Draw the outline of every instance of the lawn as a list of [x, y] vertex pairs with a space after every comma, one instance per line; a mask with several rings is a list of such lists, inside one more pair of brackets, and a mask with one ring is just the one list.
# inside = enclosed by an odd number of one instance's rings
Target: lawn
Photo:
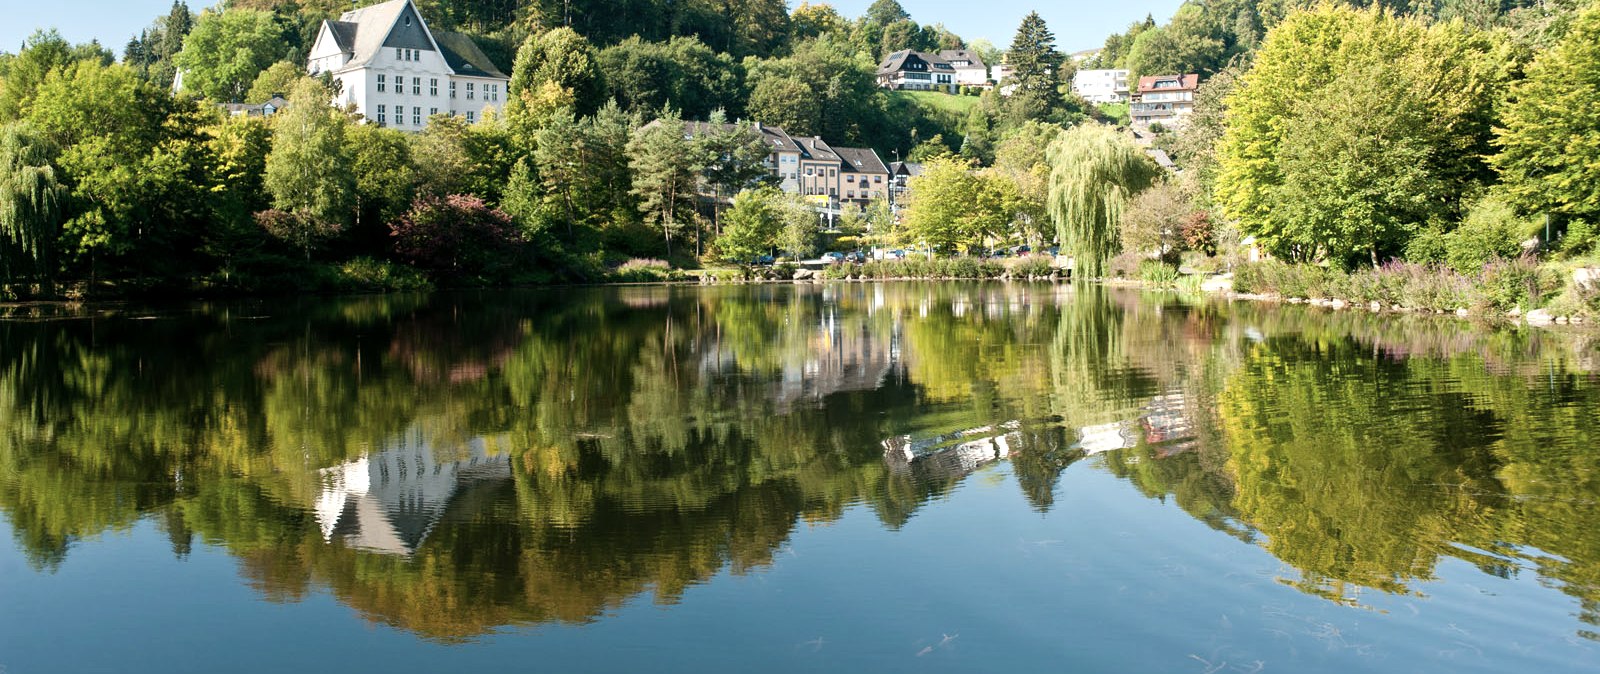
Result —
[[889, 91], [889, 95], [893, 97], [908, 98], [921, 106], [934, 110], [946, 111], [955, 115], [957, 120], [964, 120], [974, 106], [978, 104], [979, 98], [975, 96], [965, 96], [949, 94], [935, 91]]

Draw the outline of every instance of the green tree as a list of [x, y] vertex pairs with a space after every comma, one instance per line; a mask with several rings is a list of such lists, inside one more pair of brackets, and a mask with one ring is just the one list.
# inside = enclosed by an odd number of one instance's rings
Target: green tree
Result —
[[275, 95], [288, 95], [296, 81], [305, 76], [305, 72], [303, 68], [287, 61], [279, 61], [261, 72], [254, 80], [244, 98], [244, 102], [255, 104], [265, 103]]
[[685, 136], [684, 124], [675, 111], [668, 109], [654, 122], [638, 130], [629, 142], [627, 152], [633, 176], [633, 192], [639, 199], [638, 207], [649, 222], [660, 229], [670, 254], [673, 235], [688, 223], [684, 211], [691, 203], [697, 172], [703, 163], [694, 146]]
[[1430, 221], [1450, 222], [1460, 218], [1464, 195], [1474, 194], [1492, 175], [1487, 166], [1493, 105], [1504, 85], [1507, 67], [1502, 43], [1490, 35], [1471, 32], [1459, 23], [1431, 25], [1379, 11], [1328, 6], [1290, 16], [1269, 32], [1251, 68], [1225, 100], [1227, 129], [1217, 146], [1218, 169], [1213, 198], [1223, 215], [1238, 222], [1241, 233], [1253, 236], [1275, 254], [1290, 259], [1328, 258], [1343, 263], [1360, 258], [1379, 259], [1402, 250], [1411, 233]]
[[779, 201], [780, 226], [777, 236], [777, 246], [795, 258], [803, 259], [815, 254], [817, 238], [821, 230], [819, 213], [799, 195], [787, 194]]
[[272, 64], [287, 55], [288, 47], [280, 27], [271, 12], [231, 9], [224, 11], [204, 11], [184, 41], [184, 48], [174, 59], [175, 64], [183, 73], [183, 87], [211, 99], [228, 102], [240, 101], [259, 75]]
[[410, 206], [415, 195], [417, 179], [411, 144], [406, 133], [374, 124], [352, 124], [345, 129], [345, 145], [353, 178], [354, 224], [351, 234], [357, 247], [369, 253], [376, 253], [384, 249], [389, 233], [386, 225], [402, 215]]
[[37, 91], [51, 73], [61, 71], [80, 61], [91, 60], [107, 66], [112, 62], [111, 54], [98, 51], [98, 44], [72, 46], [54, 30], [33, 32], [24, 42], [21, 50], [14, 56], [0, 61], [0, 122], [15, 120], [26, 116]]
[[803, 2], [790, 13], [790, 40], [795, 42], [824, 35], [843, 36], [848, 32], [848, 24], [832, 5], [825, 3], [816, 3]]
[[1182, 191], [1174, 184], [1160, 183], [1138, 193], [1125, 207], [1120, 218], [1119, 229], [1122, 249], [1173, 262], [1184, 244], [1182, 226], [1192, 209]]
[[515, 117], [527, 104], [523, 97], [536, 94], [543, 83], [550, 82], [570, 91], [580, 116], [592, 114], [603, 102], [605, 87], [599, 67], [599, 54], [585, 38], [569, 27], [553, 29], [527, 38], [518, 50], [508, 89], [507, 117]]
[[1063, 58], [1056, 49], [1054, 36], [1037, 12], [1031, 12], [1021, 22], [1007, 55], [1007, 62], [1014, 70], [1007, 83], [1016, 87], [1007, 99], [1007, 106], [1013, 119], [1018, 123], [1028, 119], [1043, 119], [1060, 106], [1062, 99], [1057, 87], [1056, 71], [1062, 68]]
[[720, 231], [721, 198], [725, 194], [731, 195], [755, 186], [769, 178], [770, 173], [766, 166], [770, 153], [763, 140], [750, 125], [742, 124], [727, 124], [725, 115], [718, 109], [711, 116], [702, 133], [695, 137], [696, 155], [706, 158], [707, 163], [699, 170], [704, 183], [712, 188], [714, 221]]
[[748, 265], [759, 256], [765, 254], [774, 248], [782, 219], [783, 195], [770, 186], [740, 192], [734, 198], [731, 206], [722, 219], [722, 231], [714, 243], [720, 259], [742, 265]]
[[1512, 87], [1508, 104], [1502, 110], [1501, 128], [1496, 130], [1496, 143], [1501, 150], [1492, 160], [1514, 205], [1526, 213], [1546, 213], [1571, 218], [1600, 221], [1600, 164], [1594, 159], [1600, 155], [1600, 120], [1593, 115], [1579, 112], [1600, 109], [1600, 84], [1595, 81], [1595, 73], [1600, 72], [1600, 5], [1592, 4], [1580, 14], [1565, 37], [1553, 48], [1539, 54], [1527, 69], [1526, 78]]
[[716, 52], [695, 37], [675, 37], [665, 42], [651, 42], [635, 37], [604, 49], [600, 54], [600, 69], [604, 73], [608, 96], [616, 100], [626, 111], [653, 112], [667, 105], [678, 108], [686, 118], [704, 118], [713, 110], [721, 108], [737, 113], [742, 110], [743, 96], [740, 85], [742, 67], [728, 55]]
[[328, 105], [328, 93], [320, 83], [306, 77], [295, 85], [288, 108], [274, 116], [272, 149], [266, 160], [264, 186], [273, 197], [273, 207], [290, 217], [277, 220], [289, 226], [273, 233], [301, 250], [307, 259], [317, 240], [339, 230], [351, 219], [355, 198], [355, 177], [346, 140], [347, 119]]
[[951, 156], [933, 157], [926, 162], [921, 175], [911, 178], [903, 235], [913, 242], [926, 244], [938, 253], [967, 252], [991, 237], [1006, 237], [1014, 212], [1015, 186], [998, 174], [976, 174], [969, 163]]
[[0, 278], [11, 280], [33, 279], [47, 285], [55, 272], [54, 248], [60, 228], [63, 203], [67, 192], [60, 182], [51, 161], [54, 153], [48, 141], [23, 123], [0, 125]]
[[1152, 183], [1160, 170], [1131, 139], [1111, 128], [1094, 124], [1086, 124], [1064, 131], [1048, 147], [1047, 160], [1051, 167], [1048, 195], [1048, 211], [1056, 224], [1058, 241], [1064, 250], [1074, 256], [1074, 276], [1092, 278], [1104, 276], [1106, 262], [1119, 250], [1118, 222], [1129, 199]]

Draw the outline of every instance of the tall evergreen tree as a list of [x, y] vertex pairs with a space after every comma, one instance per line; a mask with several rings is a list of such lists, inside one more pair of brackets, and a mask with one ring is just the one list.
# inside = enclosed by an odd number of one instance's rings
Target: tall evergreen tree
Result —
[[664, 109], [657, 120], [636, 132], [628, 145], [629, 166], [633, 172], [633, 192], [639, 199], [638, 209], [650, 223], [660, 228], [670, 256], [673, 237], [687, 222], [685, 207], [690, 204], [697, 170], [702, 164], [695, 155], [697, 149], [685, 136], [683, 122], [676, 111]]
[[1007, 62], [1013, 69], [1011, 84], [1016, 85], [1007, 103], [1017, 121], [1042, 118], [1060, 105], [1061, 97], [1056, 85], [1056, 71], [1062, 67], [1062, 55], [1056, 50], [1054, 36], [1037, 12], [1031, 12], [1020, 24], [1007, 56]]

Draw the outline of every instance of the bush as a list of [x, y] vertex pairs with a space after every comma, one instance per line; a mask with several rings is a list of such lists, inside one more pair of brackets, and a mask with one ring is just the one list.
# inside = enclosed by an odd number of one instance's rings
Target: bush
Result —
[[331, 282], [338, 289], [348, 291], [382, 292], [427, 290], [432, 286], [425, 274], [414, 268], [388, 261], [382, 261], [367, 257], [358, 257], [340, 266], [335, 277]]
[[1444, 260], [1451, 268], [1460, 273], [1469, 274], [1477, 272], [1492, 260], [1516, 257], [1521, 251], [1522, 232], [1529, 226], [1526, 222], [1518, 219], [1512, 209], [1501, 201], [1486, 197], [1476, 203], [1459, 228], [1444, 237]]
[[648, 283], [681, 280], [682, 273], [672, 269], [668, 263], [662, 260], [644, 258], [630, 260], [614, 270], [609, 276], [609, 280], [616, 282]]
[[1004, 265], [1013, 277], [1049, 276], [1054, 270], [1051, 258], [1045, 255], [1028, 255], [1007, 260]]
[[512, 223], [510, 216], [498, 209], [490, 209], [480, 197], [466, 195], [451, 195], [446, 197], [423, 197], [414, 202], [412, 209], [390, 227], [395, 240], [395, 252], [402, 260], [426, 271], [436, 279], [471, 281], [501, 280], [508, 275], [524, 248], [522, 239]]
[[1531, 259], [1520, 258], [1515, 260], [1494, 262], [1485, 266], [1478, 283], [1480, 306], [1505, 312], [1518, 307], [1524, 312], [1541, 306], [1543, 299], [1558, 292], [1565, 284], [1565, 280], [1557, 269], [1541, 269]]
[[1559, 249], [1563, 253], [1569, 255], [1580, 255], [1594, 248], [1597, 241], [1600, 241], [1600, 234], [1594, 226], [1583, 220], [1576, 220], [1569, 223], [1560, 241]]
[[1175, 285], [1180, 276], [1179, 270], [1174, 266], [1163, 262], [1152, 260], [1147, 260], [1139, 266], [1139, 279], [1145, 283], [1157, 287], [1168, 287]]

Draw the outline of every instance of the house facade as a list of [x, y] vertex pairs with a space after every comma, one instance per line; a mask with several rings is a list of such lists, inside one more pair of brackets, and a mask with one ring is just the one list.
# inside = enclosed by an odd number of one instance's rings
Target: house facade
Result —
[[955, 84], [956, 70], [951, 64], [935, 54], [906, 50], [902, 50], [889, 54], [880, 64], [877, 71], [877, 84], [883, 88], [907, 90], [918, 90], [951, 89]]
[[887, 198], [892, 184], [888, 168], [874, 150], [867, 148], [836, 147], [834, 151], [840, 158], [841, 170], [840, 201], [863, 206], [874, 199]]
[[[890, 171], [875, 151], [869, 148], [834, 147], [819, 137], [791, 137], [782, 128], [755, 122], [748, 127], [759, 137], [769, 153], [763, 164], [773, 176], [782, 192], [812, 197], [825, 197], [830, 206], [848, 203], [864, 205], [873, 199], [888, 197], [891, 184]], [[713, 130], [726, 130], [743, 125], [725, 124], [719, 127], [710, 123], [685, 121], [684, 134], [691, 139]]]
[[1131, 125], [1137, 128], [1147, 128], [1158, 123], [1166, 127], [1181, 126], [1194, 109], [1194, 97], [1199, 78], [1197, 74], [1144, 76], [1139, 79], [1138, 87], [1130, 106]]
[[988, 86], [990, 82], [988, 68], [978, 55], [967, 50], [945, 50], [939, 52], [938, 56], [951, 65], [955, 72], [955, 84], [962, 86], [972, 86], [981, 87]]
[[494, 65], [468, 35], [430, 30], [411, 0], [392, 0], [346, 12], [336, 21], [324, 21], [309, 55], [307, 70], [313, 76], [328, 73], [340, 86], [334, 104], [352, 107], [371, 122], [407, 131], [422, 131], [433, 114], [463, 115], [469, 124], [481, 120], [486, 110], [503, 108], [508, 94], [509, 78]]
[[1129, 71], [1125, 69], [1091, 69], [1077, 71], [1073, 76], [1072, 91], [1085, 100], [1092, 103], [1116, 103], [1129, 102], [1131, 97], [1128, 83]]

